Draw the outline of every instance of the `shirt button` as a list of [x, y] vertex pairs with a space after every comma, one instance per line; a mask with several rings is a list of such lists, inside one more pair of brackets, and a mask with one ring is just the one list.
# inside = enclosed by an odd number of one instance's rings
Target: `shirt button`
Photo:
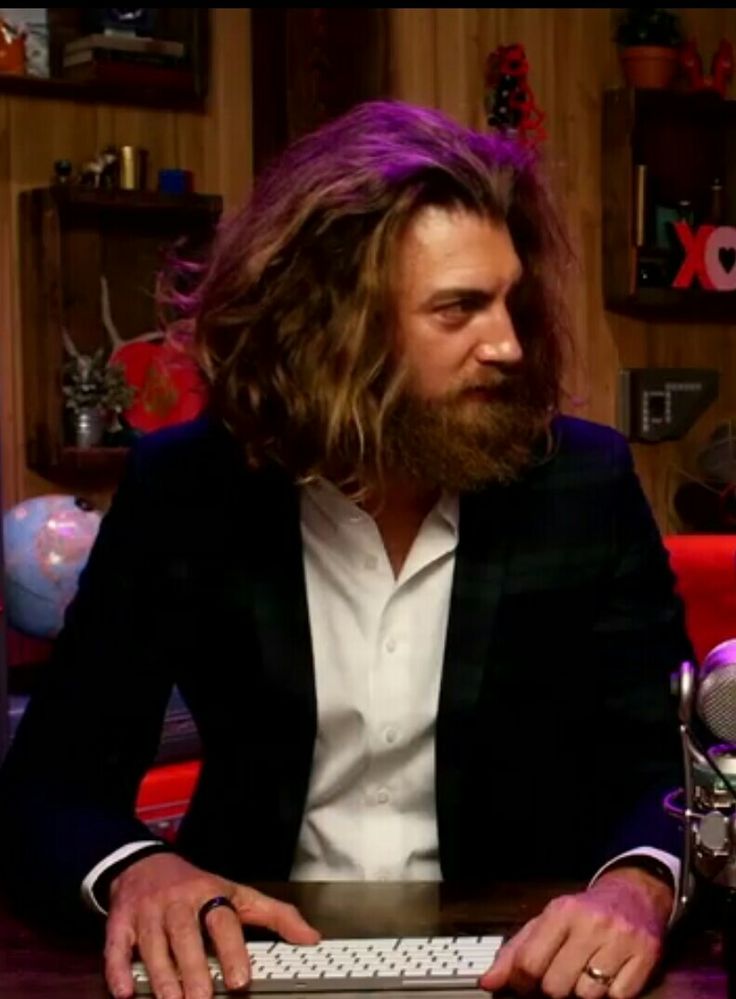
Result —
[[386, 804], [390, 802], [391, 798], [389, 791], [384, 788], [382, 788], [377, 791], [376, 796], [376, 800], [377, 804]]
[[397, 646], [396, 640], [392, 637], [388, 638], [385, 644], [385, 648], [387, 652], [392, 653], [394, 652]]
[[390, 745], [396, 742], [398, 737], [398, 733], [396, 729], [392, 727], [387, 727], [384, 731], [384, 739], [386, 743]]
[[370, 570], [375, 570], [378, 564], [378, 560], [376, 556], [371, 555], [365, 558], [364, 565], [365, 569]]

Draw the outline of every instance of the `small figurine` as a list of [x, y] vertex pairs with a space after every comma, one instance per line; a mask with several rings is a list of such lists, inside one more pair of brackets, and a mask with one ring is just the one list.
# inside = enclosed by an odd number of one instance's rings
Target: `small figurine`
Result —
[[97, 157], [84, 163], [81, 169], [80, 181], [82, 185], [98, 188], [113, 189], [118, 186], [118, 166], [119, 160], [117, 152], [114, 146], [107, 146]]
[[102, 169], [102, 165], [98, 159], [94, 159], [82, 164], [80, 174], [80, 185], [97, 188], [101, 185], [99, 182]]
[[53, 166], [54, 174], [53, 182], [58, 185], [68, 185], [72, 176], [72, 163], [66, 159], [60, 159], [55, 161]]
[[26, 34], [24, 30], [18, 28], [4, 18], [0, 17], [0, 73], [15, 74], [24, 74], [26, 70]]
[[99, 158], [102, 164], [100, 176], [100, 186], [110, 190], [119, 186], [119, 157], [116, 148], [112, 145], [108, 145], [103, 150]]

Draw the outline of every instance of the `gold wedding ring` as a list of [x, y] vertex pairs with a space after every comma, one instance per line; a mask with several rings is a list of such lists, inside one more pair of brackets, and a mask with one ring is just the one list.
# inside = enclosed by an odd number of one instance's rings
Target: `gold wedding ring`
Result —
[[606, 986], [610, 985], [613, 981], [615, 977], [615, 974], [608, 974], [598, 969], [591, 965], [589, 965], [584, 969], [584, 973], [597, 983]]

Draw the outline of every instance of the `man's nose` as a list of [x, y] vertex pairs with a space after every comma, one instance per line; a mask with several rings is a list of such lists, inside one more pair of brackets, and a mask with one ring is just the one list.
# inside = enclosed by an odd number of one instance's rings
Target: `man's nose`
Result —
[[504, 305], [501, 310], [488, 324], [479, 340], [476, 350], [476, 358], [479, 363], [497, 363], [512, 364], [519, 363], [523, 356], [523, 351], [515, 330], [511, 317]]

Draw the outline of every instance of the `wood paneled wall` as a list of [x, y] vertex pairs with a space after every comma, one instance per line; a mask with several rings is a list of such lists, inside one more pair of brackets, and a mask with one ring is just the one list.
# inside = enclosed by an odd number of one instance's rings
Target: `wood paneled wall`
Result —
[[[603, 422], [615, 424], [617, 373], [622, 366], [716, 366], [722, 373], [721, 397], [684, 442], [635, 449], [638, 468], [662, 527], [669, 530], [668, 483], [679, 467], [689, 467], [694, 447], [722, 417], [736, 413], [736, 328], [707, 325], [655, 325], [614, 316], [603, 309], [601, 286], [601, 114], [603, 89], [620, 84], [611, 9], [447, 8], [391, 8], [387, 10], [392, 95], [441, 108], [466, 123], [484, 129], [483, 70], [486, 55], [500, 43], [524, 42], [531, 62], [531, 84], [548, 120], [547, 164], [567, 218], [578, 263], [569, 285], [576, 333], [576, 355], [568, 373], [569, 409]], [[200, 191], [223, 192], [228, 204], [239, 202], [250, 181], [251, 148], [250, 109], [249, 22], [246, 9], [213, 8], [212, 92], [207, 113], [199, 115], [0, 97], [0, 440], [3, 451], [3, 504], [51, 487], [29, 475], [24, 465], [17, 288], [16, 203], [19, 189], [47, 183], [53, 159], [64, 156], [79, 160], [108, 142], [137, 142], [151, 150], [153, 170], [164, 163], [194, 169]], [[707, 64], [722, 35], [736, 42], [736, 11], [732, 8], [680, 8], [687, 31], [698, 38]]]
[[246, 8], [212, 8], [212, 77], [206, 113], [185, 113], [0, 95], [0, 444], [2, 455], [4, 509], [24, 496], [54, 489], [53, 485], [37, 478], [25, 468], [18, 292], [17, 202], [20, 189], [48, 184], [54, 159], [66, 158], [79, 163], [108, 143], [141, 145], [149, 150], [153, 176], [162, 165], [193, 169], [198, 191], [223, 194], [227, 207], [241, 202], [251, 181], [250, 93], [251, 89], [249, 15]]
[[[546, 111], [549, 136], [546, 153], [549, 168], [567, 219], [578, 263], [570, 288], [576, 334], [576, 356], [567, 377], [570, 411], [610, 424], [615, 424], [617, 373], [622, 366], [698, 366], [718, 368], [723, 376], [719, 403], [700, 420], [684, 442], [634, 448], [638, 469], [663, 530], [674, 526], [668, 512], [668, 486], [680, 467], [690, 468], [694, 448], [723, 416], [736, 415], [736, 315], [734, 326], [650, 324], [613, 315], [603, 310], [601, 286], [601, 113], [603, 89], [621, 84], [614, 42], [612, 9], [446, 8], [417, 9], [391, 8], [391, 89], [396, 97], [441, 108], [467, 124], [484, 129], [483, 72], [485, 56], [500, 44], [523, 42], [531, 63], [530, 81], [539, 104]], [[700, 44], [706, 68], [721, 36], [736, 42], [736, 10], [732, 8], [679, 8], [686, 29]]]

